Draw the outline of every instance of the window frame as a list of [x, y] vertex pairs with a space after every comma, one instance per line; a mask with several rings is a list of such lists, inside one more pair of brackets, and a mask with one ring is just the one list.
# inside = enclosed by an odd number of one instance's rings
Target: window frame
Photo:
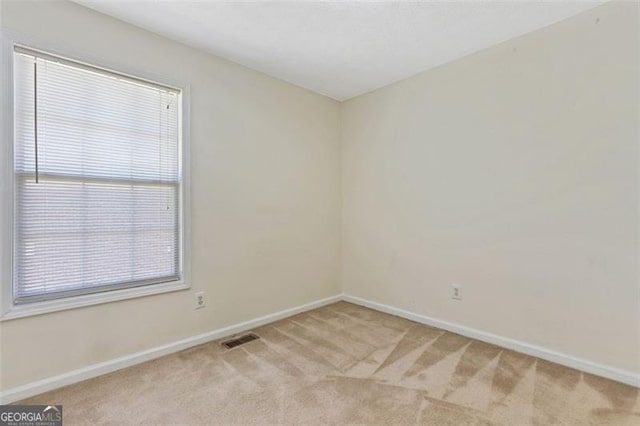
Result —
[[[128, 69], [121, 65], [111, 66], [98, 59], [84, 53], [58, 49], [50, 43], [44, 43], [2, 28], [0, 35], [0, 74], [4, 78], [0, 82], [0, 182], [0, 321], [123, 300], [163, 293], [185, 290], [191, 287], [190, 272], [190, 209], [189, 100], [190, 88], [188, 84], [177, 84], [170, 79], [135, 69]], [[14, 49], [15, 45], [55, 56], [95, 68], [152, 84], [175, 88], [180, 91], [179, 114], [179, 160], [182, 171], [182, 182], [180, 186], [179, 200], [180, 236], [179, 247], [182, 270], [181, 279], [174, 281], [98, 292], [49, 300], [15, 304], [13, 293], [13, 258], [14, 192], [14, 104], [13, 100], [14, 84], [13, 72], [14, 68]]]

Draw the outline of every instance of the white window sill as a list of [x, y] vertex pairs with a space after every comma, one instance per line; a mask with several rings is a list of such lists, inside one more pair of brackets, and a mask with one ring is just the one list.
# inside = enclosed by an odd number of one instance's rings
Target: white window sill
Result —
[[179, 281], [131, 288], [59, 299], [12, 306], [0, 316], [0, 321], [4, 321], [49, 313], [77, 308], [118, 301], [188, 289], [191, 286], [186, 283]]

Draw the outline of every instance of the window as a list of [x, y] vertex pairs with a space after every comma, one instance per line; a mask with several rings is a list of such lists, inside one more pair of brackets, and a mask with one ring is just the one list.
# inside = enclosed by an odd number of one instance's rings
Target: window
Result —
[[183, 283], [184, 229], [181, 118], [181, 90], [127, 76], [15, 45], [13, 52], [14, 97], [13, 204], [13, 277], [12, 301], [15, 306], [69, 297], [124, 289]]

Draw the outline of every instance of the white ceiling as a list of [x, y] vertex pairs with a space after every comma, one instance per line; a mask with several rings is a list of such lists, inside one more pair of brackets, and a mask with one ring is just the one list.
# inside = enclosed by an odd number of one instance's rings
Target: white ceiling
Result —
[[320, 2], [256, 2], [75, 0], [83, 5], [130, 23], [338, 100], [345, 100], [512, 38], [570, 17], [605, 2], [601, 1], [491, 2], [486, 1], [464, 2]]

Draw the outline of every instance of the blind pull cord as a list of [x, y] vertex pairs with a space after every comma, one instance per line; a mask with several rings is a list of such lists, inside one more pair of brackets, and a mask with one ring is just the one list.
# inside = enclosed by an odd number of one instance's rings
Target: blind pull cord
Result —
[[36, 184], [39, 183], [39, 175], [38, 152], [38, 114], [37, 81], [37, 61], [34, 61], [34, 146], [35, 168], [35, 180]]

